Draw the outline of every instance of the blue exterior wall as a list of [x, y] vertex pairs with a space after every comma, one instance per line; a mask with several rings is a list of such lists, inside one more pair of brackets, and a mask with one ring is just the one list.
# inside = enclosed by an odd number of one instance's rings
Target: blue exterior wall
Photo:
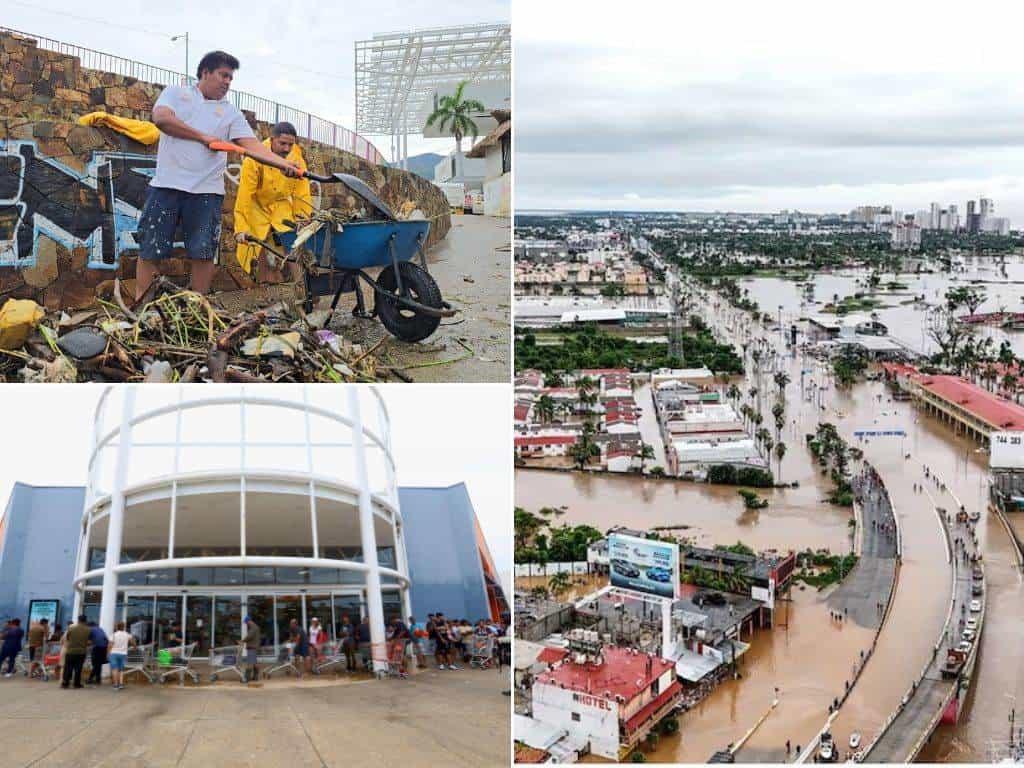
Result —
[[16, 482], [5, 512], [3, 539], [0, 543], [0, 621], [10, 617], [18, 617], [27, 622], [30, 599], [60, 599], [61, 622], [67, 624], [73, 610], [73, 582], [78, 534], [84, 500], [84, 489], [80, 487], [36, 487]]
[[[413, 614], [422, 622], [428, 613], [443, 612], [447, 617], [474, 620], [490, 616], [481, 562], [476, 543], [475, 513], [464, 483], [445, 488], [399, 488], [399, 496], [405, 527]], [[17, 482], [9, 499], [3, 522], [4, 534], [0, 546], [0, 620], [16, 616], [27, 620], [30, 599], [61, 599], [61, 623], [67, 623], [73, 608], [73, 581], [78, 529], [84, 501], [83, 487], [34, 487]]]
[[490, 616], [483, 571], [477, 546], [474, 510], [465, 485], [461, 483], [447, 488], [399, 488], [399, 500], [404, 521], [410, 580], [412, 584], [411, 600], [414, 617], [421, 621], [430, 613], [442, 612], [448, 618], [465, 618], [473, 621]]

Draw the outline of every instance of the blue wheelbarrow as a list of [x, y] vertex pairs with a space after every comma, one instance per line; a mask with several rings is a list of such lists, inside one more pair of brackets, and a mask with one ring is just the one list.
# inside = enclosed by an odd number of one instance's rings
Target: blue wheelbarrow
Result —
[[[323, 227], [300, 246], [313, 254], [316, 263], [310, 268], [296, 255], [289, 255], [298, 236], [294, 229], [272, 234], [275, 244], [288, 252], [283, 254], [267, 242], [250, 237], [246, 239], [261, 245], [280, 259], [302, 264], [306, 291], [305, 310], [311, 313], [315, 297], [334, 294], [330, 310], [335, 311], [342, 293], [356, 292], [356, 305], [352, 315], [366, 318], [377, 316], [392, 335], [409, 342], [421, 341], [434, 333], [442, 318], [454, 316], [458, 312], [443, 300], [438, 286], [428, 272], [424, 248], [430, 227], [429, 221], [400, 221], [383, 201], [358, 177], [348, 174], [317, 175], [305, 169], [301, 176], [323, 183], [341, 183], [363, 200], [379, 220], [354, 222]], [[215, 141], [207, 145], [211, 150], [247, 154], [244, 148], [231, 142]], [[372, 288], [375, 297], [373, 309], [368, 313], [359, 283], [362, 279]], [[363, 270], [372, 267], [382, 268], [375, 280]], [[418, 255], [419, 265], [411, 260]]]
[[[339, 173], [323, 176], [307, 172], [308, 178], [324, 183], [342, 183], [365, 202], [377, 216], [378, 220], [356, 221], [338, 225], [326, 224], [298, 247], [312, 253], [314, 264], [303, 269], [306, 293], [305, 310], [311, 312], [316, 297], [332, 295], [331, 311], [335, 311], [343, 293], [355, 292], [356, 305], [352, 312], [354, 316], [366, 318], [377, 317], [391, 334], [407, 342], [416, 342], [427, 338], [435, 332], [442, 318], [453, 316], [458, 312], [442, 299], [440, 290], [428, 271], [424, 248], [430, 229], [430, 222], [423, 220], [399, 221], [386, 204], [363, 182], [355, 176]], [[256, 241], [283, 260], [302, 263], [292, 249], [299, 234], [294, 229], [273, 233], [274, 244], [285, 249], [284, 255], [266, 242]], [[366, 282], [374, 292], [374, 306], [368, 312], [359, 280]], [[367, 268], [382, 268], [375, 278], [366, 273]]]

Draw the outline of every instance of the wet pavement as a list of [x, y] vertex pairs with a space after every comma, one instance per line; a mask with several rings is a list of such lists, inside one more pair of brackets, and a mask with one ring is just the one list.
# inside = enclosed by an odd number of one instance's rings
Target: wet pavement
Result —
[[[511, 278], [510, 219], [473, 215], [452, 216], [452, 226], [446, 237], [427, 254], [428, 267], [444, 299], [463, 312], [454, 318], [445, 318], [433, 336], [419, 343], [407, 343], [391, 336], [376, 319], [357, 319], [350, 314], [355, 304], [354, 294], [344, 294], [332, 327], [367, 349], [384, 340], [374, 353], [383, 365], [399, 368], [416, 382], [508, 382], [510, 376]], [[369, 308], [373, 301], [364, 287], [364, 297]]]

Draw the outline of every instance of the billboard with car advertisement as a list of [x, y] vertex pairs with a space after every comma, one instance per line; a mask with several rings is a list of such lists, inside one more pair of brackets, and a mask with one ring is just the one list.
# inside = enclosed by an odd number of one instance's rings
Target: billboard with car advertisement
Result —
[[609, 568], [612, 586], [643, 592], [663, 597], [678, 598], [680, 582], [679, 548], [676, 544], [612, 533], [609, 537]]

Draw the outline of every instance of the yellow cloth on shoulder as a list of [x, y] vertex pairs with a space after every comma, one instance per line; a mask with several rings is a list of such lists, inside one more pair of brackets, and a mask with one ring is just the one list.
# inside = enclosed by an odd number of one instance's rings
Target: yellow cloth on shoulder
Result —
[[153, 145], [159, 140], [160, 132], [156, 125], [148, 121], [140, 120], [112, 115], [102, 111], [96, 111], [79, 117], [79, 124], [89, 126], [106, 126], [139, 142], [146, 145]]

